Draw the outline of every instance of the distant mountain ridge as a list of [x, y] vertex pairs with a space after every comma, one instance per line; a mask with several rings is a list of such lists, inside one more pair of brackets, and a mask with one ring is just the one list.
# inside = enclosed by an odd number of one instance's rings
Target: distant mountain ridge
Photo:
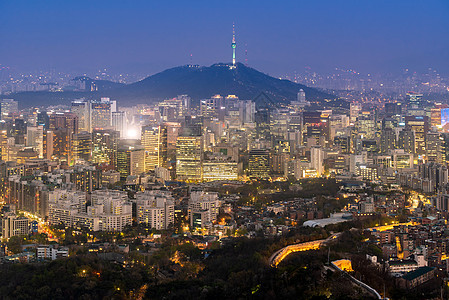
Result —
[[235, 95], [241, 99], [252, 100], [262, 93], [268, 96], [274, 103], [285, 104], [296, 99], [298, 91], [302, 88], [305, 92], [307, 100], [319, 105], [330, 106], [342, 106], [342, 101], [335, 96], [307, 86], [290, 81], [272, 77], [254, 69], [239, 63], [234, 68], [230, 68], [229, 64], [220, 63], [209, 66], [183, 66], [171, 68], [134, 83], [126, 85], [104, 81], [98, 81], [98, 91], [90, 92], [32, 92], [17, 93], [9, 96], [19, 101], [20, 107], [30, 107], [38, 103], [42, 105], [69, 104], [71, 100], [78, 98], [97, 99], [101, 97], [108, 97], [118, 101], [120, 106], [129, 106], [137, 104], [152, 103], [184, 94], [189, 95], [195, 103], [202, 99], [209, 98], [217, 94], [224, 96]]

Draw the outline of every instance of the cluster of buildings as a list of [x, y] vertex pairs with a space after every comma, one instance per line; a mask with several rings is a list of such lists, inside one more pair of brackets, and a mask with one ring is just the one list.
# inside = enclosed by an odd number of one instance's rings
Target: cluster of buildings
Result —
[[[282, 180], [329, 176], [347, 182], [351, 180], [402, 186], [432, 194], [439, 194], [438, 207], [447, 206], [448, 174], [446, 163], [449, 138], [448, 132], [449, 108], [442, 104], [431, 104], [420, 94], [409, 92], [401, 102], [387, 103], [382, 107], [365, 107], [360, 103], [351, 103], [349, 110], [339, 108], [312, 110], [302, 89], [290, 105], [279, 106], [273, 103], [268, 95], [262, 93], [253, 100], [242, 100], [232, 95], [226, 96], [216, 95], [195, 105], [186, 94], [150, 106], [118, 107], [116, 102], [107, 98], [96, 100], [80, 99], [72, 102], [70, 107], [56, 107], [45, 110], [33, 108], [19, 111], [16, 100], [1, 99], [0, 146], [0, 177], [2, 181], [0, 192], [6, 204], [16, 204], [18, 209], [47, 219], [53, 223], [62, 222], [68, 226], [84, 226], [97, 230], [122, 230], [136, 216], [138, 222], [145, 222], [158, 229], [166, 228], [172, 223], [177, 200], [165, 192], [143, 191], [152, 182], [170, 183], [174, 181], [195, 184], [203, 182], [261, 180]], [[192, 190], [187, 211], [190, 226], [206, 227], [215, 221], [219, 211], [218, 195], [205, 195]], [[107, 190], [118, 186], [132, 189], [137, 193], [136, 199], [128, 199], [123, 192]], [[359, 209], [359, 213], [370, 213], [371, 203], [365, 203]]]

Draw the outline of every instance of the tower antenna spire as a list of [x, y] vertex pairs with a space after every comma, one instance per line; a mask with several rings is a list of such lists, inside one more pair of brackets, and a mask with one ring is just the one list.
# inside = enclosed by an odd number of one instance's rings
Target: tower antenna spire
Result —
[[231, 43], [233, 53], [232, 56], [232, 67], [234, 67], [235, 69], [236, 63], [236, 47], [235, 30], [235, 25], [233, 22], [233, 32], [232, 45]]

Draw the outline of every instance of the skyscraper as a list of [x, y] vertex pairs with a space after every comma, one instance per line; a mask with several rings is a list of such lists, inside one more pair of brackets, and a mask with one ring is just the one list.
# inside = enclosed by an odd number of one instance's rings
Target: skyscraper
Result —
[[119, 132], [121, 136], [125, 136], [126, 130], [127, 130], [126, 125], [126, 112], [122, 111], [115, 111], [117, 112], [112, 112], [112, 125], [113, 129]]
[[203, 142], [202, 136], [181, 136], [177, 138], [176, 149], [176, 176], [179, 180], [188, 181], [202, 181], [202, 170], [203, 148], [202, 142]]
[[144, 147], [140, 145], [124, 145], [119, 147], [117, 151], [117, 171], [120, 172], [120, 176], [122, 180], [126, 180], [127, 176], [133, 175], [137, 176], [145, 172], [144, 165]]
[[264, 149], [254, 149], [249, 151], [249, 159], [248, 174], [250, 178], [261, 179], [269, 179], [270, 167], [269, 151]]
[[110, 129], [112, 125], [112, 108], [113, 103], [107, 99], [103, 99], [100, 101], [93, 101], [91, 104], [91, 125], [92, 129]]
[[426, 134], [429, 129], [429, 124], [427, 116], [406, 116], [405, 121], [406, 125], [406, 129], [414, 131], [415, 135], [415, 153], [421, 155], [426, 154]]
[[152, 170], [157, 166], [162, 167], [166, 160], [167, 153], [167, 149], [166, 138], [164, 140], [164, 132], [166, 136], [166, 129], [162, 126], [153, 126], [150, 125], [142, 127], [141, 133], [141, 143], [145, 150], [145, 172]]
[[78, 121], [79, 131], [81, 132], [85, 131], [87, 132], [91, 132], [91, 127], [90, 120], [91, 122], [90, 113], [90, 102], [83, 99], [79, 99], [81, 100], [76, 100], [72, 101], [71, 106], [71, 112], [78, 116]]

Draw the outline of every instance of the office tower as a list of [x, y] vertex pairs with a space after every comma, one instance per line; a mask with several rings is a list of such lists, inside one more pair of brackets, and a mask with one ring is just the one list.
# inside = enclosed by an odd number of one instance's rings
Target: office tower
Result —
[[200, 191], [192, 191], [190, 197], [188, 204], [188, 214], [190, 222], [191, 227], [196, 228], [206, 228], [211, 226], [216, 219], [219, 212], [219, 201], [217, 193]]
[[73, 148], [73, 157], [75, 162], [82, 160], [86, 162], [90, 162], [92, 157], [92, 134], [88, 132], [81, 132], [73, 135], [73, 140], [72, 144]]
[[126, 130], [127, 130], [126, 123], [126, 113], [123, 111], [115, 111], [117, 112], [112, 112], [112, 128], [120, 133], [121, 136], [125, 136]]
[[440, 127], [441, 125], [441, 108], [431, 108], [430, 119], [430, 124], [431, 126]]
[[413, 154], [409, 153], [407, 153], [402, 149], [391, 150], [391, 166], [394, 170], [406, 168], [413, 168], [414, 164], [414, 158]]
[[362, 109], [362, 105], [359, 103], [351, 103], [350, 106], [350, 121], [351, 123], [355, 123], [359, 114], [359, 113]]
[[427, 162], [433, 162], [441, 164], [446, 161], [443, 136], [442, 138], [438, 132], [428, 132], [426, 135], [426, 152], [425, 157]]
[[324, 154], [323, 150], [319, 147], [313, 146], [315, 147], [311, 147], [311, 167], [316, 170], [317, 174], [317, 176], [321, 176], [324, 172], [323, 162], [324, 158]]
[[167, 128], [164, 126], [153, 126], [149, 125], [142, 127], [141, 133], [141, 143], [145, 150], [145, 172], [152, 170], [157, 166], [161, 167], [164, 166], [167, 161]]
[[120, 137], [120, 132], [113, 130], [93, 130], [92, 137], [92, 162], [99, 164], [107, 164], [115, 168], [117, 161], [117, 155], [118, 145]]
[[78, 123], [79, 131], [82, 132], [91, 132], [91, 127], [90, 120], [91, 122], [90, 111], [90, 102], [83, 99], [79, 100], [76, 100], [72, 101], [70, 111], [78, 117]]
[[367, 156], [366, 151], [365, 153], [359, 154], [351, 154], [349, 157], [349, 169], [350, 173], [356, 174], [357, 169], [357, 165], [366, 165], [367, 161]]
[[[322, 124], [321, 113], [322, 112], [312, 111], [310, 112], [303, 112], [303, 130], [304, 134], [303, 137], [303, 141], [307, 142], [309, 138], [313, 138], [314, 139], [319, 140], [322, 135], [324, 138], [324, 132]], [[309, 147], [316, 145], [320, 145], [319, 141], [312, 144], [314, 145], [308, 145], [311, 143], [306, 144]]]
[[53, 146], [54, 140], [54, 136], [53, 131], [49, 130], [44, 130], [43, 135], [43, 158], [51, 160], [53, 157], [54, 148]]
[[423, 95], [418, 93], [413, 92], [409, 92], [406, 94], [406, 98], [405, 98], [407, 106], [410, 108], [418, 108], [422, 106], [423, 102]]
[[169, 191], [153, 190], [151, 191], [140, 192], [136, 193], [134, 202], [136, 203], [137, 221], [138, 224], [142, 223], [147, 224], [149, 228], [160, 230], [168, 229], [172, 225], [174, 224], [174, 199]]
[[264, 149], [251, 149], [249, 154], [248, 177], [256, 179], [269, 179], [270, 168], [269, 151]]
[[381, 131], [380, 143], [380, 147], [381, 153], [386, 154], [387, 154], [391, 151], [390, 150], [396, 149], [397, 143], [397, 139], [395, 131], [391, 128], [386, 128]]
[[406, 116], [405, 121], [406, 125], [406, 129], [414, 131], [415, 135], [415, 153], [419, 155], [424, 155], [426, 151], [426, 134], [429, 130], [429, 124], [427, 116]]
[[443, 142], [444, 156], [447, 162], [449, 159], [449, 133], [441, 133], [441, 136], [443, 140]]
[[[72, 142], [74, 134], [78, 133], [78, 118], [75, 114], [69, 113], [64, 113], [62, 114], [58, 113], [56, 114], [52, 114], [49, 119], [49, 129], [45, 135], [43, 139], [48, 141], [44, 142], [44, 147], [50, 146], [48, 139], [51, 135], [52, 139], [52, 152], [51, 156], [48, 155], [51, 151], [44, 149], [44, 153], [46, 153], [47, 157], [53, 157], [51, 158], [66, 162], [69, 164], [72, 162], [73, 154]], [[51, 134], [47, 133], [51, 131]]]
[[175, 121], [190, 114], [191, 106], [190, 108], [191, 98], [186, 95], [180, 95], [175, 98], [165, 100], [157, 104], [158, 111], [163, 121]]
[[405, 129], [403, 129], [403, 130], [399, 132], [398, 147], [400, 149], [402, 149], [407, 153], [415, 154], [415, 132], [411, 130]]
[[359, 114], [357, 121], [357, 126], [358, 134], [360, 135], [362, 139], [374, 139], [376, 136], [376, 131], [377, 131], [375, 119], [373, 114], [369, 112], [364, 111]]
[[92, 130], [97, 129], [111, 129], [112, 123], [112, 117], [113, 103], [107, 98], [102, 98], [102, 101], [91, 101], [91, 124]]
[[347, 154], [351, 153], [351, 139], [349, 136], [345, 135], [338, 135], [340, 136], [335, 136], [334, 141], [334, 145], [336, 150], [337, 150], [342, 154]]
[[389, 117], [397, 115], [402, 115], [402, 104], [400, 103], [385, 103], [385, 113], [387, 117]]
[[11, 131], [11, 136], [14, 137], [15, 144], [19, 144], [24, 145], [25, 143], [25, 137], [27, 129], [27, 125], [24, 119], [15, 119], [14, 122], [13, 127]]
[[31, 147], [32, 147], [38, 152], [39, 158], [43, 158], [44, 156], [44, 130], [42, 125], [37, 125], [39, 126], [29, 126], [27, 129], [26, 146]]
[[2, 99], [0, 102], [0, 114], [1, 120], [4, 120], [6, 116], [7, 116], [12, 113], [16, 113], [19, 111], [18, 108], [18, 102], [12, 99]]
[[43, 126], [44, 131], [48, 129], [49, 127], [49, 117], [46, 111], [42, 111], [37, 114], [37, 120], [36, 125], [39, 126]]
[[200, 107], [201, 115], [204, 117], [217, 117], [220, 110], [225, 107], [225, 102], [224, 98], [220, 95], [216, 95], [212, 97], [212, 98], [200, 100]]
[[203, 150], [203, 140], [202, 136], [193, 135], [191, 136], [179, 136], [177, 140], [176, 147], [176, 176], [178, 180], [189, 181], [202, 181], [202, 172]]
[[118, 148], [117, 153], [117, 166], [116, 168], [119, 173], [120, 171], [120, 176], [122, 180], [126, 180], [128, 176], [138, 176], [145, 172], [145, 168], [144, 157], [145, 154], [144, 147], [140, 145], [123, 145]]
[[239, 108], [239, 114], [240, 120], [242, 124], [250, 123], [254, 123], [255, 121], [255, 115], [256, 111], [255, 104], [253, 101], [249, 100], [242, 100], [238, 102]]
[[429, 179], [432, 186], [432, 191], [435, 191], [439, 188], [446, 186], [448, 183], [448, 171], [447, 166], [431, 162], [430, 163], [420, 164], [418, 167], [418, 175], [420, 179]]

